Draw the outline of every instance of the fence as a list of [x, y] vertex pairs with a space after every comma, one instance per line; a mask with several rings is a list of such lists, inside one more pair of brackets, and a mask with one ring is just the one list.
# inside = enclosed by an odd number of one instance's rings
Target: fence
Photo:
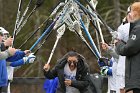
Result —
[[[11, 84], [11, 93], [45, 93], [45, 91], [43, 87], [43, 86], [45, 79], [46, 78], [41, 78], [37, 77], [29, 78], [19, 77], [15, 77], [12, 83]], [[103, 78], [102, 93], [106, 93], [107, 89], [107, 78]]]
[[12, 83], [11, 84], [11, 93], [45, 93], [43, 86], [45, 79], [46, 78], [41, 78], [35, 77], [37, 78], [33, 77], [35, 78], [27, 78], [15, 77]]

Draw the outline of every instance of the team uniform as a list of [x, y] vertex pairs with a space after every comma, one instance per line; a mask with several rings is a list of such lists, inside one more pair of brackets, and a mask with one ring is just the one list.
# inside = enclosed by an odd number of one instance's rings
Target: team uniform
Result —
[[[116, 87], [117, 88], [116, 92], [119, 93], [120, 93], [120, 89], [124, 89], [125, 85], [125, 58], [127, 57], [119, 55], [118, 63], [117, 68], [117, 74], [116, 72], [117, 76]], [[130, 23], [125, 23], [127, 24], [122, 24], [119, 26], [117, 32], [118, 30], [118, 39], [123, 40], [125, 42], [127, 42], [129, 35], [129, 33]]]

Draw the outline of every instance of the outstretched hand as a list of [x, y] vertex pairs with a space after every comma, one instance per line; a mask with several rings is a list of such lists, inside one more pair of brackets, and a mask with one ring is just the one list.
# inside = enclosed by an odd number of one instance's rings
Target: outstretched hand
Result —
[[26, 50], [23, 52], [27, 55], [28, 55], [32, 52], [30, 50]]
[[24, 57], [23, 58], [23, 59], [26, 65], [27, 62], [28, 63], [33, 63], [36, 57], [35, 54], [34, 56], [32, 52], [31, 54], [28, 55], [30, 56]]
[[101, 45], [102, 49], [106, 51], [107, 49], [108, 51], [109, 47], [107, 43], [101, 43]]
[[50, 67], [50, 65], [49, 64], [45, 64], [43, 68], [45, 71], [49, 71]]

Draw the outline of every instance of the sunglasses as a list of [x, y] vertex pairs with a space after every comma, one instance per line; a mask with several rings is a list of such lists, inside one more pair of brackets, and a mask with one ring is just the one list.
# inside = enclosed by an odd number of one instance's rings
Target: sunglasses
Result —
[[69, 61], [71, 60], [67, 61], [70, 67], [71, 64], [74, 64], [74, 66], [77, 66], [78, 61]]

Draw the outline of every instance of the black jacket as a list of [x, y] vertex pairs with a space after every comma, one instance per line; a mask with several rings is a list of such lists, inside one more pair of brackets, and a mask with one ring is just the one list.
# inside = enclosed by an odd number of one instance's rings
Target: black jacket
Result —
[[129, 90], [135, 88], [139, 88], [140, 90], [140, 20], [136, 21], [138, 22], [132, 23], [130, 24], [130, 28], [129, 39], [126, 44], [122, 42], [121, 41], [116, 44], [116, 50], [120, 55], [125, 56], [126, 56], [126, 62], [125, 77], [125, 86], [126, 90]]
[[[81, 56], [80, 57], [79, 61], [77, 65], [76, 80], [74, 80], [73, 79], [72, 84], [71, 86], [76, 88], [79, 89], [80, 93], [89, 93], [87, 90], [88, 84], [89, 86], [88, 75], [89, 71], [87, 63], [86, 63], [84, 58]], [[57, 92], [55, 93], [66, 93], [66, 89], [64, 81], [64, 67], [67, 62], [66, 55], [67, 57], [67, 53], [62, 59], [58, 60], [58, 61], [54, 68], [51, 70], [47, 72], [45, 70], [44, 73], [45, 77], [49, 79], [54, 79], [52, 78], [58, 77], [60, 85], [57, 89]]]

